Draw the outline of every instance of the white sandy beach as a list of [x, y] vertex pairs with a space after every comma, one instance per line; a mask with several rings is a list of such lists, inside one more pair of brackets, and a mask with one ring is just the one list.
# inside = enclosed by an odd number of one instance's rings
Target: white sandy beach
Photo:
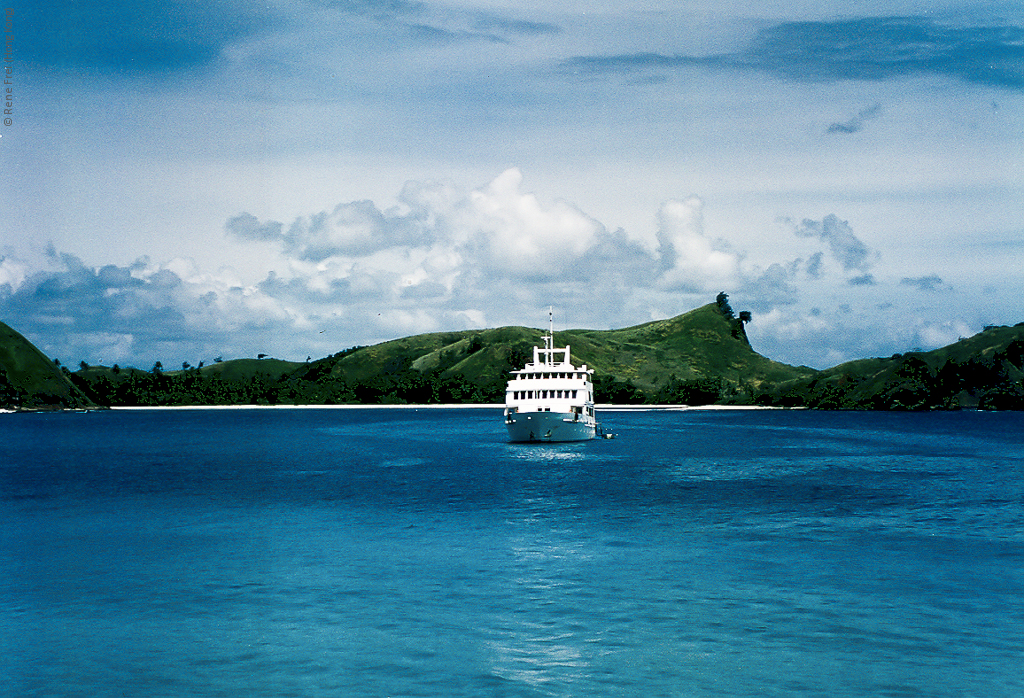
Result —
[[[249, 409], [409, 409], [417, 410], [424, 409], [488, 409], [497, 410], [504, 409], [504, 404], [472, 404], [449, 403], [445, 404], [385, 404], [363, 405], [354, 404], [334, 405], [303, 404], [253, 405], [195, 405], [173, 406], [123, 406], [109, 408], [113, 410], [212, 410]], [[594, 407], [602, 411], [673, 411], [696, 410], [737, 411], [784, 409], [776, 407], [754, 406], [703, 405], [697, 406], [663, 404], [659, 405], [629, 405], [599, 404]]]

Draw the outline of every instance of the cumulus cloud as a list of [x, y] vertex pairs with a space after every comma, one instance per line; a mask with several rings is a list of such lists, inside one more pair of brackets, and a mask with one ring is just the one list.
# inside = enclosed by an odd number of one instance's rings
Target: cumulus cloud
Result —
[[804, 219], [800, 225], [795, 227], [794, 233], [801, 237], [817, 238], [826, 243], [832, 255], [842, 266], [845, 271], [856, 271], [867, 272], [879, 256], [854, 235], [852, 228], [847, 221], [840, 220], [835, 214], [829, 214], [820, 221]]
[[254, 216], [248, 213], [242, 213], [226, 221], [225, 229], [228, 234], [243, 240], [260, 241], [278, 241], [282, 239], [283, 233], [283, 225], [275, 221], [269, 221], [262, 223]]
[[757, 312], [767, 312], [774, 307], [793, 305], [799, 300], [799, 290], [796, 284], [797, 274], [801, 264], [800, 260], [796, 260], [787, 264], [779, 263], [773, 263], [759, 275], [747, 281], [740, 289], [742, 293], [750, 299], [748, 303]]
[[609, 326], [614, 312], [627, 324], [670, 315], [703, 303], [723, 288], [734, 288], [743, 281], [742, 254], [704, 231], [703, 204], [697, 197], [664, 203], [658, 215], [656, 250], [620, 229], [612, 231], [568, 201], [546, 201], [524, 189], [522, 172], [511, 168], [480, 187], [464, 188], [449, 182], [407, 182], [394, 205], [386, 208], [369, 201], [342, 202], [329, 210], [298, 217], [289, 224], [241, 213], [225, 221], [224, 234], [237, 241], [276, 244], [287, 263], [255, 286], [242, 286], [229, 271], [205, 275], [186, 259], [156, 264], [145, 258], [127, 266], [88, 267], [77, 257], [53, 253], [51, 268], [28, 274], [9, 259], [0, 267], [12, 290], [0, 310], [20, 318], [26, 329], [44, 334], [47, 323], [66, 322], [61, 353], [90, 351], [89, 362], [127, 360], [135, 351], [156, 354], [175, 343], [192, 364], [204, 353], [245, 355], [276, 352], [293, 357], [386, 339], [405, 333], [524, 323], [551, 303], [562, 306], [578, 326]]
[[[542, 323], [548, 304], [558, 307], [568, 327], [620, 327], [674, 315], [711, 301], [719, 290], [729, 291], [737, 308], [754, 310], [757, 321], [752, 336], [757, 349], [775, 358], [822, 366], [841, 355], [827, 346], [838, 336], [849, 353], [905, 331], [898, 322], [862, 337], [817, 307], [842, 308], [844, 290], [872, 302], [897, 298], [870, 271], [878, 256], [854, 235], [849, 223], [832, 214], [820, 220], [786, 221], [797, 235], [821, 243], [826, 249], [798, 259], [756, 259], [706, 229], [703, 200], [694, 196], [665, 202], [658, 211], [653, 248], [622, 229], [612, 231], [568, 201], [547, 201], [523, 188], [522, 172], [512, 168], [479, 187], [465, 188], [450, 182], [408, 182], [390, 208], [368, 201], [352, 201], [284, 223], [241, 213], [225, 222], [225, 235], [237, 241], [278, 246], [284, 263], [260, 282], [246, 286], [230, 268], [208, 273], [186, 258], [156, 263], [144, 257], [128, 265], [87, 266], [80, 258], [52, 250], [33, 262], [10, 255], [0, 258], [0, 315], [49, 354], [73, 362], [133, 364], [147, 369], [158, 358], [166, 365], [264, 353], [292, 359], [323, 356], [356, 344], [367, 344], [421, 332]], [[899, 283], [926, 291], [942, 287], [940, 277], [906, 277]], [[797, 341], [804, 356], [796, 356], [791, 341]], [[901, 338], [890, 351], [906, 350]]]
[[579, 279], [585, 274], [599, 273], [595, 261], [614, 257], [630, 269], [630, 258], [644, 253], [620, 231], [609, 233], [603, 225], [566, 201], [541, 202], [535, 194], [521, 191], [522, 173], [513, 167], [483, 186], [468, 191], [449, 183], [407, 183], [400, 194], [399, 205], [384, 211], [371, 201], [342, 202], [331, 211], [298, 218], [287, 227], [276, 221], [262, 222], [247, 212], [228, 220], [225, 230], [232, 237], [247, 240], [277, 240], [285, 254], [301, 263], [319, 265], [305, 268], [306, 272], [346, 279], [359, 271], [382, 274], [396, 272], [407, 287], [428, 279], [451, 287], [457, 278], [485, 274], [492, 278], [535, 281]]
[[683, 201], [670, 201], [662, 206], [658, 215], [659, 225], [657, 235], [662, 272], [659, 282], [660, 287], [669, 290], [683, 290], [693, 292], [709, 291], [713, 288], [734, 286], [739, 278], [740, 255], [731, 249], [726, 241], [712, 238], [705, 234], [703, 216], [703, 203], [698, 197], [691, 197]]
[[472, 251], [476, 262], [497, 272], [530, 279], [549, 278], [573, 267], [565, 265], [566, 260], [578, 259], [594, 245], [599, 234], [603, 232], [603, 226], [572, 205], [561, 201], [543, 205], [535, 195], [521, 192], [522, 175], [518, 169], [509, 169], [483, 188], [471, 192], [465, 204], [458, 207], [459, 214], [454, 220], [461, 230], [462, 235], [470, 237], [465, 248]]
[[955, 342], [962, 338], [972, 336], [974, 333], [964, 321], [959, 319], [950, 321], [940, 322], [917, 318], [913, 324], [914, 340], [913, 345], [923, 347], [933, 347], [944, 346]]
[[27, 266], [22, 262], [7, 255], [0, 257], [0, 296], [11, 293], [22, 284], [28, 272]]
[[13, 326], [50, 355], [75, 364], [80, 358], [91, 363], [139, 362], [140, 356], [168, 359], [168, 355], [187, 356], [192, 362], [224, 353], [255, 354], [256, 343], [280, 330], [294, 331], [293, 318], [285, 304], [255, 289], [238, 287], [230, 274], [221, 276], [198, 273], [192, 263], [184, 259], [156, 265], [143, 258], [128, 266], [106, 265], [96, 268], [85, 265], [78, 256], [54, 253], [50, 254], [45, 267], [32, 270], [0, 297], [0, 310]]

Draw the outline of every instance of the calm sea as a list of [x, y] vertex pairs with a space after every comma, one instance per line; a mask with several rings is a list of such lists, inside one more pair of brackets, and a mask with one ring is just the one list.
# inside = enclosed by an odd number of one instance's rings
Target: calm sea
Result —
[[255, 409], [132, 411], [80, 414], [0, 415], [0, 696], [332, 696], [1023, 696], [1024, 678], [1024, 413], [877, 414], [792, 411], [605, 412], [604, 421], [618, 438], [566, 445], [508, 445], [498, 409]]

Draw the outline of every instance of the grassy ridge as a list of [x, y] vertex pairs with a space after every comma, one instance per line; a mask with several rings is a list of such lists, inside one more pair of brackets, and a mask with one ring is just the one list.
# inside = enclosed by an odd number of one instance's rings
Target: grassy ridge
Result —
[[92, 408], [96, 406], [69, 378], [60, 368], [24, 337], [4, 323], [0, 322], [0, 409], [69, 409]]
[[[593, 367], [598, 401], [688, 404], [725, 403], [840, 409], [954, 409], [968, 407], [1024, 410], [1024, 326], [987, 328], [980, 334], [934, 351], [858, 360], [821, 371], [774, 362], [751, 349], [741, 319], [734, 317], [723, 294], [718, 301], [669, 319], [613, 330], [566, 330], [556, 332], [556, 346], [570, 345], [572, 362]], [[354, 347], [315, 361], [300, 363], [267, 358], [230, 360], [179, 371], [147, 371], [91, 366], [72, 374], [60, 369], [6, 325], [0, 324], [0, 405], [74, 407], [95, 403], [106, 405], [420, 403], [467, 402], [503, 402], [508, 373], [532, 359], [533, 347], [544, 344], [542, 329], [515, 327], [422, 334], [364, 347]]]
[[[762, 385], [813, 374], [813, 370], [774, 362], [752, 351], [741, 324], [716, 302], [677, 317], [617, 330], [567, 330], [556, 332], [556, 345], [570, 345], [572, 362], [596, 369], [599, 399], [633, 397], [640, 401], [679, 401], [680, 391], [696, 382], [712, 383], [715, 400], [724, 394], [752, 396]], [[533, 346], [542, 345], [543, 330], [523, 327], [504, 327], [495, 329], [425, 334], [354, 349], [315, 362], [292, 377], [338, 386], [373, 386], [374, 390], [402, 399], [402, 390], [419, 396], [452, 390], [478, 395], [480, 400], [502, 402], [508, 373], [532, 359]]]
[[812, 373], [811, 369], [791, 366], [773, 361], [755, 352], [750, 346], [740, 324], [724, 315], [717, 304], [709, 304], [681, 316], [618, 330], [598, 331], [572, 331], [559, 334], [559, 339], [573, 343], [573, 354], [602, 373], [633, 384], [642, 391], [655, 392], [664, 387], [673, 376], [680, 381], [720, 379], [734, 385], [745, 383], [756, 389], [763, 383], [790, 379]]

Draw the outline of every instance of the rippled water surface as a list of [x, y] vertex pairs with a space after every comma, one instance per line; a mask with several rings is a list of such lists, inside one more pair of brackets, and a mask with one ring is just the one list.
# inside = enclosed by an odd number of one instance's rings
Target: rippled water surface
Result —
[[604, 422], [618, 438], [562, 445], [508, 445], [498, 409], [259, 409], [0, 415], [0, 696], [1024, 696], [1024, 415], [1015, 413], [876, 414], [785, 411], [604, 412]]

